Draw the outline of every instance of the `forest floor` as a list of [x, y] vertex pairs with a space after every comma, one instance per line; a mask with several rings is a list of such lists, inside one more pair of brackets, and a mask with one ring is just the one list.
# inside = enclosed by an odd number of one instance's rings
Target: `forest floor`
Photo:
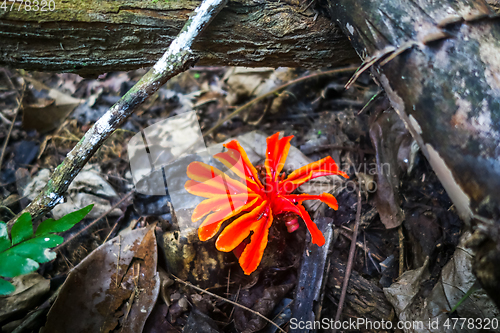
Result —
[[[475, 282], [466, 257], [450, 268], [451, 263], [460, 261], [456, 251], [466, 235], [449, 197], [406, 129], [369, 75], [364, 73], [348, 90], [343, 87], [354, 71], [330, 74], [299, 69], [195, 67], [170, 81], [142, 105], [134, 114], [99, 150], [69, 189], [65, 201], [51, 212], [56, 219], [91, 203], [95, 205], [90, 216], [63, 234], [65, 242], [56, 248], [57, 259], [43, 265], [27, 279], [16, 279], [16, 294], [0, 298], [0, 332], [37, 332], [45, 325], [45, 332], [83, 331], [90, 327], [105, 332], [241, 332], [313, 331], [312, 320], [321, 320], [320, 331], [331, 332], [341, 302], [341, 322], [363, 319], [373, 325], [341, 327], [342, 331], [398, 332], [397, 321], [415, 322], [458, 317], [450, 311]], [[349, 177], [340, 183], [312, 182], [298, 189], [310, 193], [327, 191], [336, 197], [339, 207], [335, 210], [317, 202], [306, 207], [327, 241], [321, 248], [313, 244], [302, 220], [297, 231], [289, 233], [283, 225], [274, 226], [260, 266], [250, 275], [244, 274], [234, 253], [221, 253], [214, 248], [215, 239], [200, 242], [195, 228], [186, 227], [184, 216], [191, 213], [196, 203], [187, 198], [180, 210], [173, 204], [175, 193], [168, 185], [169, 195], [138, 193], [130, 163], [130, 143], [136, 134], [163, 120], [194, 110], [201, 133], [206, 133], [225, 117], [256, 97], [256, 102], [245, 108], [204, 137], [205, 146], [211, 147], [234, 138], [245, 142], [244, 148], [254, 151], [254, 165], [263, 164], [266, 137], [278, 132], [285, 136], [293, 135], [294, 154], [288, 162], [316, 161], [330, 155]], [[0, 220], [8, 221], [27, 205], [48, 180], [50, 174], [92, 124], [145, 74], [145, 70], [104, 74], [92, 80], [72, 74], [31, 73], [0, 68]], [[462, 307], [475, 307], [487, 317], [484, 297], [479, 295], [462, 302]], [[159, 133], [159, 138], [168, 142], [183, 141], [182, 132]], [[280, 85], [302, 77], [297, 83], [280, 90]], [[343, 285], [346, 269], [351, 269], [348, 286]], [[273, 325], [254, 312], [267, 317]], [[355, 246], [350, 246], [354, 234]]]

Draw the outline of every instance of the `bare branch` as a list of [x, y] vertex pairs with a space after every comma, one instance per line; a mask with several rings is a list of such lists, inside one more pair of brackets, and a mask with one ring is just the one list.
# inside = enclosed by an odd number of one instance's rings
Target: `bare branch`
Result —
[[[192, 43], [204, 30], [225, 4], [228, 0], [204, 0], [200, 6], [195, 10], [195, 15], [189, 19], [177, 37], [171, 44], [160, 60], [114, 105], [91, 127], [84, 136], [68, 154], [63, 162], [56, 168], [46, 186], [33, 202], [20, 213], [29, 212], [35, 221], [63, 200], [63, 196], [72, 181], [97, 150], [114, 131], [133, 113], [137, 106], [143, 102], [172, 77], [184, 71], [198, 60], [191, 50]], [[17, 217], [8, 222], [8, 227], [11, 228]]]

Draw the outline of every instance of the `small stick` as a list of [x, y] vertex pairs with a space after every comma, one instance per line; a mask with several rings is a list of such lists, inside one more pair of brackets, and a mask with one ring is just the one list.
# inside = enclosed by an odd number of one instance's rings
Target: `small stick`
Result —
[[9, 130], [5, 139], [1, 155], [0, 156], [0, 170], [1, 170], [4, 157], [7, 146], [9, 140], [14, 126], [15, 120], [16, 119], [20, 108], [20, 103], [15, 113], [13, 119], [9, 128]]
[[229, 292], [230, 286], [230, 282], [231, 268], [229, 268], [228, 275], [227, 285], [227, 289], [226, 294], [228, 298], [230, 294]]
[[401, 224], [398, 229], [399, 243], [399, 275], [397, 276], [401, 276], [403, 274], [404, 270], [404, 240], [403, 227]]
[[[237, 302], [239, 298], [239, 296], [241, 289], [241, 283], [238, 287], [238, 292], [237, 290], [235, 301]], [[229, 318], [229, 322], [230, 322], [234, 312], [235, 308], [233, 305], [233, 309], [232, 307]]]
[[188, 282], [182, 280], [175, 276], [176, 275], [171, 274], [175, 281], [182, 283], [185, 285], [190, 287], [202, 293], [205, 293], [209, 295], [227, 302], [231, 304], [239, 307], [256, 315], [260, 317], [274, 326], [281, 331], [281, 332], [286, 333], [282, 328], [272, 321], [258, 312], [255, 311], [238, 303], [232, 301], [228, 299], [215, 294], [200, 288]]
[[116, 276], [115, 287], [119, 288], [118, 287], [118, 281], [120, 270], [119, 263], [120, 263], [121, 245], [121, 236], [119, 236], [119, 240], [117, 246], [118, 244], [119, 249], [117, 257], [116, 272]]
[[278, 87], [267, 93], [253, 99], [242, 106], [238, 108], [230, 114], [225, 117], [221, 120], [209, 130], [202, 135], [205, 137], [216, 130], [218, 127], [228, 120], [235, 116], [243, 110], [256, 103], [294, 84], [308, 80], [315, 77], [334, 74], [356, 71], [355, 70], [359, 68], [351, 66], [352, 67], [347, 67], [335, 69], [327, 71], [316, 73], [304, 76], [294, 80], [288, 82]]
[[[5, 153], [7, 146], [9, 140], [15, 123], [15, 121], [20, 110], [22, 105], [22, 101], [24, 96], [24, 88], [23, 86], [23, 91], [18, 101], [18, 104], [11, 123], [9, 129], [9, 130], [5, 139], [1, 155], [0, 156], [0, 170], [1, 170]], [[9, 81], [12, 83], [9, 77]]]
[[115, 229], [118, 225], [121, 219], [122, 218], [118, 218], [110, 232], [108, 234], [103, 242], [104, 243], [106, 243], [110, 236], [114, 231]]
[[[348, 72], [355, 71], [359, 67], [354, 67], [345, 67], [317, 73], [310, 74], [288, 82], [276, 88], [271, 91], [253, 99], [242, 106], [238, 108], [230, 114], [225, 117], [217, 122], [214, 126], [204, 133], [203, 133], [202, 137], [206, 137], [213, 132], [225, 122], [232, 118], [238, 114], [245, 109], [258, 102], [281, 91], [289, 86], [293, 85], [300, 82], [308, 80], [312, 78], [327, 75]], [[197, 141], [184, 150], [189, 151], [199, 142]]]
[[[356, 221], [352, 235], [351, 244], [349, 253], [349, 257], [347, 265], [343, 282], [343, 285], [335, 318], [335, 321], [339, 321], [342, 313], [343, 305], [345, 300], [346, 294], [354, 259], [355, 257], [356, 243], [361, 217], [361, 197], [360, 184], [358, 185], [357, 194], [358, 197], [357, 204]], [[336, 333], [336, 327], [333, 332]]]
[[55, 169], [45, 187], [37, 197], [17, 216], [8, 222], [9, 230], [20, 215], [26, 212], [30, 213], [33, 220], [37, 220], [61, 201], [70, 184], [83, 167], [111, 135], [132, 115], [136, 108], [152, 95], [171, 78], [185, 70], [196, 63], [198, 58], [191, 49], [194, 40], [202, 33], [212, 20], [226, 4], [228, 0], [205, 0], [194, 11], [195, 15], [189, 18], [181, 31], [159, 61], [116, 103], [87, 131], [83, 137], [67, 155], [63, 162]]

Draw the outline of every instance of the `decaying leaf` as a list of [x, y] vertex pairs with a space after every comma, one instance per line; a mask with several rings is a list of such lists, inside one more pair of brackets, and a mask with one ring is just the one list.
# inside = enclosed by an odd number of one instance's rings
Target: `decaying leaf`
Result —
[[236, 104], [240, 99], [249, 97], [253, 95], [258, 96], [265, 94], [278, 86], [283, 81], [290, 79], [292, 70], [285, 68], [276, 69], [270, 68], [258, 68], [234, 67], [226, 73], [223, 79], [229, 87], [228, 97], [226, 98], [229, 104]]
[[157, 252], [156, 240], [153, 228], [144, 228], [131, 231], [122, 236], [118, 236], [97, 248], [69, 273], [68, 277], [61, 289], [58, 298], [49, 312], [46, 325], [43, 332], [47, 333], [110, 332], [118, 329], [122, 332], [141, 332], [145, 322], [155, 304], [159, 292], [160, 280], [156, 270], [157, 262]]
[[[287, 280], [280, 285], [268, 286], [263, 286], [262, 284], [258, 284], [251, 288], [242, 290], [239, 297], [239, 303], [252, 309], [266, 316], [272, 312], [276, 305], [278, 305], [287, 293], [295, 286], [296, 278], [294, 274], [289, 274]], [[236, 307], [234, 312], [235, 326], [240, 332], [249, 333], [258, 331], [265, 327], [267, 323], [264, 319], [241, 308]]]
[[[427, 271], [429, 260], [426, 260], [423, 266], [415, 270], [405, 272], [398, 281], [388, 288], [384, 288], [384, 293], [395, 309], [400, 321], [419, 321], [423, 322], [423, 327], [415, 327], [404, 331], [407, 333], [444, 332], [443, 324], [448, 320], [452, 327], [453, 321], [449, 319], [449, 312], [462, 298], [477, 280], [472, 272], [472, 261], [475, 254], [464, 245], [471, 236], [470, 232], [466, 232], [462, 236], [459, 244], [456, 249], [452, 259], [444, 266], [439, 280], [430, 291], [422, 292], [426, 284], [424, 283], [429, 275]], [[493, 302], [486, 294], [483, 289], [479, 289], [459, 305], [456, 311], [460, 318], [487, 318], [500, 320], [500, 312]], [[477, 331], [466, 327], [455, 330], [447, 329], [446, 332], [473, 332]], [[436, 322], [440, 322], [439, 327], [431, 325]]]
[[48, 293], [50, 288], [50, 281], [44, 278], [37, 273], [33, 273], [15, 277], [11, 281], [16, 288], [14, 292], [8, 296], [0, 297], [0, 323], [13, 316], [18, 315], [26, 311], [30, 310], [35, 306], [39, 305], [42, 297]]
[[193, 308], [188, 318], [186, 325], [183, 330], [184, 333], [196, 333], [200, 332], [209, 333], [219, 333], [220, 331], [217, 326], [216, 322], [207, 315], [202, 312], [196, 308]]

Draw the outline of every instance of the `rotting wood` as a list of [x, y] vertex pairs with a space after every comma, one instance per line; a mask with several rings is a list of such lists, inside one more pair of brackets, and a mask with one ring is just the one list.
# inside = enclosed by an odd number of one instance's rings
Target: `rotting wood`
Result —
[[[374, 283], [364, 278], [356, 271], [352, 271], [347, 289], [344, 312], [351, 318], [364, 318], [370, 321], [391, 321], [394, 316], [393, 306], [387, 300], [382, 289]], [[328, 278], [326, 295], [336, 306], [342, 293], [340, 288], [343, 284], [346, 268], [346, 266], [342, 259], [331, 257], [331, 269]], [[333, 306], [329, 315], [333, 318], [335, 309]]]
[[478, 250], [475, 263], [493, 263], [486, 265], [475, 264], [476, 273], [490, 296], [500, 305], [500, 221], [500, 81], [500, 27], [498, 15], [483, 0], [437, 1], [401, 1], [383, 0], [375, 2], [367, 0], [328, 0], [332, 16], [349, 38], [359, 55], [369, 58], [392, 47], [396, 53], [402, 48], [407, 48], [389, 61], [376, 64], [373, 73], [387, 93], [392, 105], [403, 120], [432, 166], [463, 219], [470, 222], [483, 236], [477, 236], [475, 244]]
[[[95, 75], [111, 71], [135, 69], [153, 65], [176, 36], [192, 11], [201, 1], [127, 0], [99, 2], [84, 0], [63, 2], [56, 1], [56, 10], [47, 12], [23, 11], [0, 11], [0, 65], [31, 70], [69, 72], [90, 75]], [[232, 0], [192, 48], [196, 57], [201, 59], [198, 64], [278, 67], [282, 66], [315, 68], [341, 65], [357, 59], [356, 53], [343, 33], [327, 18], [309, 9], [304, 12], [298, 1], [266, 1]]]

